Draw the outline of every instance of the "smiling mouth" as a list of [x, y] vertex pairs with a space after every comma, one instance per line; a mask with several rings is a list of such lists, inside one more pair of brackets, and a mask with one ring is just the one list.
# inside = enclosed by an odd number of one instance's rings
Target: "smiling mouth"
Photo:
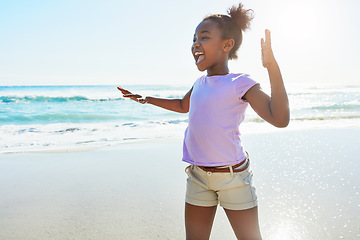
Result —
[[204, 58], [204, 53], [202, 52], [195, 52], [194, 55], [195, 60], [196, 64], [198, 64], [203, 61], [205, 57]]

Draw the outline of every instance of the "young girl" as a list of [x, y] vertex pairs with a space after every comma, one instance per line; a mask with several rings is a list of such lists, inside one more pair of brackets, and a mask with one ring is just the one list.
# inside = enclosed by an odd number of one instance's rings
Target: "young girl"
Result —
[[259, 85], [246, 74], [229, 72], [228, 61], [237, 58], [237, 53], [242, 41], [242, 32], [248, 28], [252, 17], [252, 10], [246, 10], [240, 5], [230, 8], [227, 15], [216, 14], [206, 17], [196, 28], [191, 50], [197, 67], [201, 72], [206, 70], [207, 74], [196, 80], [193, 86], [182, 99], [163, 99], [148, 96], [144, 98], [125, 89], [118, 87], [124, 96], [140, 103], [148, 103], [169, 110], [182, 113], [189, 113], [189, 120], [185, 135], [183, 147], [183, 160], [191, 165], [186, 170], [188, 175], [186, 195], [185, 214], [186, 239], [209, 239], [214, 218], [218, 203], [223, 207], [234, 231], [238, 239], [261, 239], [258, 220], [257, 199], [254, 188], [251, 182], [252, 174], [249, 169], [249, 157], [242, 147], [239, 130], [239, 125], [244, 119], [245, 109], [249, 103], [259, 116], [276, 127], [286, 127], [289, 122], [289, 113], [288, 100], [279, 67], [274, 57], [271, 47], [270, 30], [265, 30], [265, 40], [261, 38], [262, 64], [268, 71], [271, 87], [271, 97], [263, 92]]

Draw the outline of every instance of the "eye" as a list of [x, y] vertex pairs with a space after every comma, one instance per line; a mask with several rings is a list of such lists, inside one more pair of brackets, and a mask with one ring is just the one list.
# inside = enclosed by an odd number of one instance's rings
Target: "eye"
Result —
[[[200, 39], [203, 40], [210, 39], [210, 37], [206, 36], [201, 36]], [[197, 39], [195, 36], [193, 39], [193, 43], [194, 43], [198, 40]]]

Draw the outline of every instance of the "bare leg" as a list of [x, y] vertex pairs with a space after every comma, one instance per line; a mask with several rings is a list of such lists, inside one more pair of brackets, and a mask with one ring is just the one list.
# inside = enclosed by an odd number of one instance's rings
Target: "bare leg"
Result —
[[185, 206], [185, 216], [186, 238], [188, 240], [208, 240], [210, 236], [211, 230], [217, 207], [218, 206], [208, 207], [202, 207], [193, 205], [186, 203]]
[[224, 209], [237, 238], [237, 239], [246, 240], [261, 240], [261, 236], [260, 231], [258, 219], [258, 209], [259, 208], [255, 207], [250, 209], [244, 210], [232, 210]]

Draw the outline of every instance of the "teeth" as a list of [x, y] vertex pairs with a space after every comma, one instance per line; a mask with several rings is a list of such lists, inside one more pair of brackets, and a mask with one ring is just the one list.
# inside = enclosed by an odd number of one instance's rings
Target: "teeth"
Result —
[[203, 52], [195, 52], [194, 54], [195, 56], [199, 55], [203, 55]]

